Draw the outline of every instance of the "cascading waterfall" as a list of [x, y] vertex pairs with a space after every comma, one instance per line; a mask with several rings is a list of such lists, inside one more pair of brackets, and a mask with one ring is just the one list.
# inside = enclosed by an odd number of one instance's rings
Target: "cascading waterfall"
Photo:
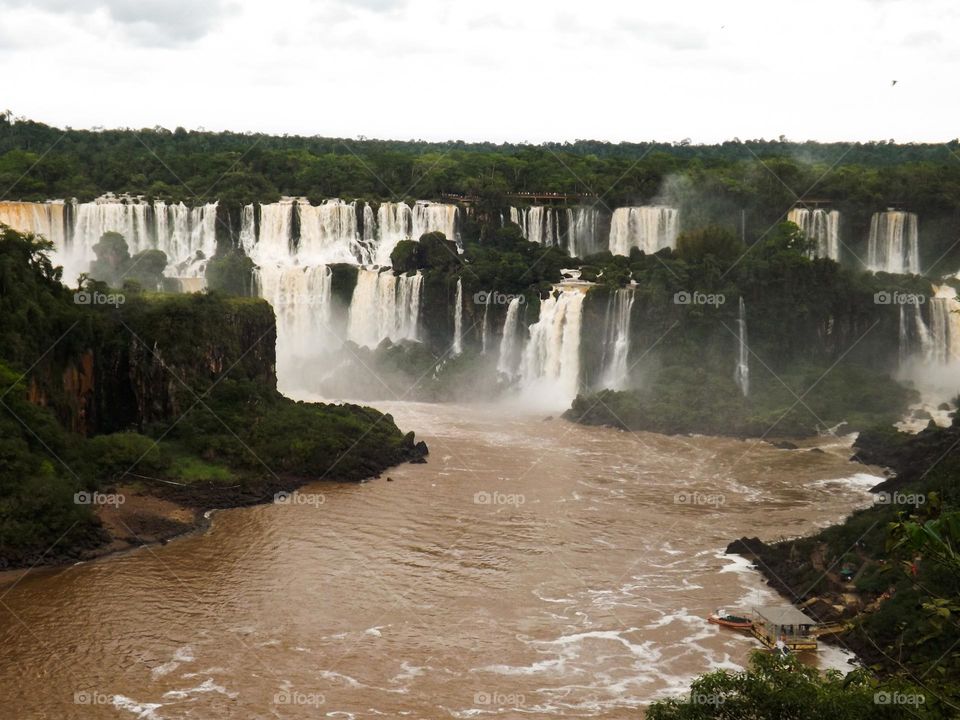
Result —
[[944, 364], [960, 361], [960, 302], [957, 298], [957, 292], [953, 287], [947, 286], [935, 287], [935, 295], [930, 301], [930, 314], [931, 318], [930, 329], [932, 359], [936, 362]]
[[679, 228], [679, 211], [675, 208], [657, 205], [655, 206], [625, 207], [615, 209], [611, 219], [611, 226], [609, 240], [609, 250], [614, 254], [629, 255], [631, 248], [636, 247], [650, 254], [667, 247], [674, 248]]
[[887, 211], [873, 214], [869, 233], [867, 267], [874, 272], [917, 274], [920, 270], [918, 240], [918, 220], [916, 214], [899, 211]]
[[356, 203], [345, 203], [338, 199], [330, 199], [317, 206], [304, 202], [298, 202], [296, 206], [299, 215], [300, 237], [296, 255], [302, 262], [323, 264], [330, 263], [350, 263], [373, 264], [374, 258], [371, 249], [360, 242], [360, 235], [357, 218]]
[[900, 354], [901, 364], [917, 357], [929, 366], [944, 365], [960, 361], [960, 302], [957, 298], [957, 292], [952, 286], [934, 286], [934, 295], [929, 299], [928, 308], [929, 322], [925, 321], [920, 304], [900, 305]]
[[75, 253], [72, 245], [68, 241], [70, 226], [69, 217], [72, 206], [60, 201], [42, 203], [3, 201], [0, 205], [0, 222], [20, 232], [31, 233], [45, 238], [54, 244], [53, 262], [64, 267], [64, 282], [73, 283], [76, 278], [89, 267], [89, 260], [85, 263], [81, 253]]
[[829, 258], [839, 262], [840, 256], [839, 227], [840, 215], [839, 211], [833, 210], [798, 208], [793, 208], [789, 213], [787, 219], [797, 225], [808, 239], [813, 242], [812, 256]]
[[197, 279], [204, 277], [206, 262], [216, 252], [216, 202], [190, 208], [182, 203], [169, 204], [159, 200], [151, 204], [135, 198], [122, 198], [106, 195], [92, 202], [82, 203], [55, 201], [44, 203], [0, 203], [0, 221], [18, 230], [41, 234], [55, 244], [54, 260], [64, 266], [64, 280], [72, 285], [80, 274], [89, 270], [89, 265], [97, 257], [93, 249], [105, 232], [117, 232], [124, 236], [131, 255], [150, 249], [159, 249], [167, 255], [168, 265], [165, 274], [170, 277]]
[[326, 266], [287, 266], [265, 265], [257, 269], [254, 276], [257, 294], [267, 300], [274, 309], [277, 321], [277, 351], [278, 371], [286, 378], [295, 373], [298, 362], [314, 357], [331, 348], [339, 346], [339, 340], [330, 328], [331, 311], [332, 271]]
[[358, 272], [357, 283], [353, 293], [348, 318], [348, 339], [357, 344], [373, 348], [386, 339], [396, 342], [404, 339], [417, 340], [422, 283], [422, 275], [418, 274], [411, 276], [404, 275], [397, 277], [389, 270], [381, 272], [375, 269], [362, 268]]
[[739, 313], [737, 322], [738, 328], [738, 358], [734, 378], [738, 386], [745, 397], [749, 395], [749, 354], [747, 332], [747, 326], [745, 302], [741, 296], [739, 303]]
[[601, 380], [601, 387], [617, 390], [622, 390], [626, 388], [629, 378], [628, 356], [630, 343], [631, 317], [635, 294], [632, 288], [621, 288], [612, 294], [608, 302], [605, 321], [606, 333], [602, 363], [603, 370]]
[[497, 368], [497, 372], [511, 379], [515, 376], [519, 359], [520, 341], [519, 333], [521, 297], [517, 296], [511, 299], [508, 305], [501, 338]]
[[[600, 212], [592, 207], [583, 207], [560, 209], [543, 206], [532, 206], [524, 208], [509, 207], [510, 221], [518, 225], [523, 235], [527, 240], [546, 246], [556, 246], [566, 250], [571, 257], [581, 257], [603, 250], [599, 243], [599, 232]], [[563, 216], [566, 227], [560, 222]]]
[[399, 242], [406, 239], [418, 240], [423, 234], [434, 232], [443, 232], [447, 239], [459, 242], [456, 229], [458, 213], [458, 208], [454, 205], [417, 201], [412, 207], [404, 203], [382, 203], [378, 210], [377, 217], [376, 252], [373, 260], [378, 265], [389, 266], [391, 253]]
[[567, 250], [570, 256], [582, 258], [603, 250], [600, 240], [600, 211], [593, 207], [578, 207], [567, 210]]
[[539, 320], [529, 328], [529, 337], [523, 352], [520, 368], [522, 393], [526, 400], [546, 406], [560, 407], [569, 405], [578, 393], [580, 385], [580, 345], [582, 312], [585, 293], [581, 288], [559, 288], [560, 290], [541, 302]]
[[[389, 266], [391, 253], [399, 241], [437, 230], [455, 239], [457, 206], [419, 202], [412, 207], [405, 203], [381, 203], [375, 214], [372, 205], [331, 199], [315, 206], [302, 198], [285, 198], [278, 202], [244, 207], [241, 219], [240, 244], [259, 267], [261, 276], [298, 277], [304, 273], [308, 276], [332, 277], [328, 264], [343, 263], [361, 266], [347, 316], [347, 338], [358, 344], [374, 348], [386, 338], [392, 341], [417, 340], [422, 276], [394, 276], [392, 272], [380, 273], [365, 266]], [[288, 304], [285, 312], [302, 315], [299, 319], [278, 323], [278, 353], [303, 347], [298, 340], [286, 341], [287, 332], [304, 332], [315, 319], [329, 325], [332, 310], [330, 291], [318, 286], [322, 293], [311, 295], [309, 287], [303, 287], [302, 301]], [[319, 342], [302, 341], [316, 354], [339, 347], [339, 339], [315, 327], [310, 332], [319, 336]], [[293, 230], [296, 221], [300, 235], [294, 243]], [[271, 287], [268, 280], [257, 284], [262, 288]], [[263, 297], [272, 302], [269, 294], [261, 290]], [[259, 226], [254, 222], [259, 211]]]
[[458, 277], [456, 287], [455, 305], [454, 312], [454, 339], [452, 349], [452, 355], [455, 357], [463, 353], [462, 333], [463, 311], [463, 297], [462, 280]]
[[487, 350], [489, 338], [489, 329], [488, 314], [490, 302], [493, 293], [492, 289], [491, 291], [484, 293], [485, 300], [481, 326], [481, 354], [485, 355]]
[[557, 209], [543, 206], [532, 206], [524, 208], [510, 208], [510, 215], [511, 221], [519, 225], [524, 236], [528, 241], [537, 243], [547, 247], [560, 245], [560, 233]]

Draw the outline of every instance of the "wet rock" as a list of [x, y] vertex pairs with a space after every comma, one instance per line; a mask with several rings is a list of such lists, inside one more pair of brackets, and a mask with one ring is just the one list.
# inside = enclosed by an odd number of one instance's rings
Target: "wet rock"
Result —
[[821, 454], [825, 454], [825, 451], [820, 448], [815, 447], [810, 449], [809, 452], [814, 453]]
[[766, 545], [757, 537], [749, 538], [743, 537], [730, 543], [725, 550], [725, 554], [738, 554], [747, 557], [755, 556], [761, 553], [766, 549]]
[[779, 449], [784, 449], [791, 450], [798, 449], [797, 445], [791, 442], [787, 441], [778, 441], [770, 443], [770, 444]]
[[938, 408], [939, 411], [950, 411], [951, 407], [948, 403], [944, 402], [939, 405]]

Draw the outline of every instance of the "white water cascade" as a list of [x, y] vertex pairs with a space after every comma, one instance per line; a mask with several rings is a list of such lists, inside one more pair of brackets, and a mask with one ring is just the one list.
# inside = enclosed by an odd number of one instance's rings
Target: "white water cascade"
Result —
[[510, 221], [518, 225], [527, 240], [546, 246], [557, 246], [566, 251], [572, 257], [582, 257], [606, 249], [600, 244], [599, 236], [600, 212], [592, 207], [581, 207], [560, 209], [544, 206], [533, 206], [524, 208], [509, 207]]
[[735, 382], [745, 397], [749, 395], [749, 384], [750, 380], [749, 365], [749, 353], [747, 333], [747, 326], [745, 302], [741, 296], [739, 303], [739, 313], [737, 322], [738, 330], [738, 358], [734, 376]]
[[560, 290], [541, 302], [539, 320], [529, 328], [529, 337], [523, 352], [520, 368], [522, 395], [525, 400], [546, 407], [567, 407], [576, 396], [580, 387], [580, 345], [582, 312], [585, 292], [582, 288], [560, 288]]
[[357, 344], [373, 348], [385, 339], [395, 342], [402, 340], [417, 340], [422, 284], [422, 274], [395, 276], [392, 271], [361, 268], [358, 272], [357, 283], [353, 293], [348, 318], [348, 339]]
[[522, 298], [518, 296], [511, 299], [508, 305], [501, 338], [497, 367], [498, 373], [512, 379], [516, 374], [520, 351], [520, 307]]
[[627, 387], [629, 376], [628, 360], [630, 343], [631, 317], [635, 294], [632, 288], [621, 288], [611, 295], [608, 302], [605, 321], [606, 333], [602, 366], [601, 387], [621, 391]]
[[960, 362], [960, 301], [954, 288], [948, 285], [934, 286], [934, 295], [928, 301], [927, 322], [919, 304], [902, 305], [900, 309], [900, 350], [901, 364], [915, 358], [930, 367], [949, 365], [955, 362]]
[[462, 281], [459, 277], [457, 281], [454, 314], [454, 337], [452, 349], [452, 355], [455, 357], [461, 355], [463, 351], [462, 333], [463, 315], [463, 294]]
[[91, 202], [81, 203], [58, 201], [40, 203], [0, 202], [0, 221], [20, 231], [42, 235], [55, 244], [54, 261], [64, 266], [64, 282], [74, 284], [81, 273], [88, 271], [90, 263], [96, 258], [93, 248], [105, 232], [117, 232], [124, 236], [131, 255], [150, 249], [159, 249], [167, 255], [168, 263], [165, 273], [168, 277], [197, 279], [204, 277], [206, 262], [216, 252], [216, 202], [190, 208], [182, 203], [170, 204], [160, 201], [149, 203], [133, 198], [106, 195]]
[[567, 234], [567, 250], [570, 256], [582, 258], [601, 251], [605, 249], [601, 242], [600, 235], [600, 211], [594, 207], [579, 207], [567, 210], [568, 229]]
[[300, 266], [278, 267], [274, 265], [265, 265], [255, 270], [255, 285], [258, 294], [269, 302], [274, 309], [277, 321], [277, 362], [280, 375], [287, 378], [301, 363], [339, 345], [339, 340], [330, 327], [331, 309], [332, 271], [326, 266]]
[[537, 243], [547, 247], [561, 245], [558, 209], [544, 206], [533, 206], [525, 208], [510, 207], [510, 220], [520, 226], [522, 233], [528, 241]]
[[636, 247], [648, 254], [654, 253], [664, 248], [674, 248], [679, 229], [679, 211], [675, 208], [658, 205], [654, 206], [624, 207], [614, 210], [611, 220], [611, 226], [609, 240], [609, 250], [614, 254], [629, 255], [631, 248]]
[[916, 214], [899, 211], [887, 211], [873, 214], [869, 233], [867, 267], [874, 272], [881, 272], [915, 274], [920, 272], [918, 241], [918, 220]]
[[812, 256], [828, 258], [839, 262], [840, 256], [839, 225], [840, 219], [840, 211], [833, 210], [798, 208], [793, 208], [788, 214], [788, 221], [795, 223], [809, 240], [813, 242]]
[[491, 291], [484, 293], [485, 299], [484, 307], [481, 326], [481, 354], [486, 354], [489, 340], [489, 329], [488, 314], [490, 302], [493, 293], [492, 289]]

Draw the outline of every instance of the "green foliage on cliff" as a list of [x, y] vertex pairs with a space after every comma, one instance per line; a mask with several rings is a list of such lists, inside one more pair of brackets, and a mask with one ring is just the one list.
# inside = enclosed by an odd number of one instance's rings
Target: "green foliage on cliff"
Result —
[[[189, 202], [196, 199], [189, 188], [202, 188], [234, 207], [250, 202], [272, 202], [282, 195], [396, 200], [389, 188], [414, 188], [420, 197], [437, 199], [446, 192], [475, 196], [478, 219], [492, 220], [520, 192], [580, 193], [610, 208], [664, 199], [680, 208], [686, 230], [716, 224], [743, 232], [748, 245], [764, 238], [801, 193], [827, 199], [844, 214], [844, 237], [866, 238], [871, 213], [897, 202], [920, 214], [924, 265], [934, 263], [955, 241], [955, 218], [960, 209], [960, 142], [898, 145], [886, 142], [795, 143], [784, 140], [737, 140], [715, 145], [680, 143], [616, 143], [589, 141], [535, 145], [375, 140], [220, 133], [159, 128], [93, 131], [61, 129], [0, 115], [0, 179], [23, 199], [76, 197], [84, 201], [109, 191]], [[465, 238], [476, 239], [480, 227], [471, 220], [465, 223]]]
[[127, 282], [133, 282], [144, 289], [155, 290], [159, 287], [167, 261], [166, 254], [160, 250], [150, 249], [142, 251], [131, 257], [126, 240], [122, 234], [115, 232], [106, 232], [93, 247], [97, 257], [90, 265], [89, 277], [115, 288], [122, 287]]
[[579, 396], [564, 417], [581, 423], [609, 425], [625, 429], [669, 433], [696, 433], [745, 437], [808, 437], [842, 423], [844, 432], [895, 422], [915, 395], [887, 375], [859, 367], [796, 366], [776, 377], [757, 366], [751, 378], [750, 397], [744, 397], [729, 373], [720, 374], [707, 368], [684, 364], [678, 367], [664, 367], [653, 375], [654, 379], [636, 391], [622, 392], [604, 390], [594, 395]]
[[[880, 428], [862, 433], [855, 444], [857, 458], [866, 463], [889, 465], [896, 474], [878, 486], [875, 505], [852, 513], [845, 521], [807, 537], [757, 547], [758, 567], [778, 590], [804, 604], [806, 613], [823, 622], [846, 621], [852, 628], [838, 638], [843, 646], [854, 650], [874, 676], [884, 679], [877, 691], [892, 690], [898, 683], [917, 684], [926, 701], [895, 717], [925, 717], [924, 712], [941, 711], [954, 718], [960, 709], [960, 563], [955, 549], [960, 538], [960, 420], [955, 416], [951, 428], [930, 427], [915, 436]], [[666, 713], [663, 718], [698, 716]], [[850, 571], [849, 580], [840, 574], [841, 568]]]
[[748, 669], [739, 672], [719, 670], [702, 676], [693, 681], [688, 697], [655, 702], [649, 709], [646, 720], [755, 720], [826, 718], [833, 720], [900, 720], [906, 718], [940, 720], [955, 717], [950, 706], [921, 684], [902, 681], [879, 682], [863, 669], [844, 674], [833, 670], [823, 673], [793, 657], [785, 657], [755, 651]]
[[[106, 539], [90, 506], [74, 499], [76, 493], [111, 490], [118, 485], [138, 485], [150, 493], [181, 486], [179, 500], [203, 506], [221, 506], [262, 500], [280, 488], [315, 478], [362, 479], [415, 455], [412, 434], [402, 435], [391, 418], [368, 408], [295, 402], [277, 393], [274, 367], [276, 334], [274, 312], [263, 299], [230, 297], [217, 292], [187, 295], [129, 292], [122, 300], [108, 305], [77, 298], [59, 283], [60, 274], [47, 259], [49, 245], [4, 228], [0, 232], [0, 567], [79, 557]], [[123, 239], [108, 238], [102, 254], [125, 262]], [[91, 281], [93, 292], [110, 290], [105, 284]]]
[[254, 263], [250, 258], [237, 250], [220, 254], [210, 259], [206, 267], [206, 277], [207, 287], [211, 290], [220, 291], [229, 295], [244, 296], [253, 294], [253, 283]]

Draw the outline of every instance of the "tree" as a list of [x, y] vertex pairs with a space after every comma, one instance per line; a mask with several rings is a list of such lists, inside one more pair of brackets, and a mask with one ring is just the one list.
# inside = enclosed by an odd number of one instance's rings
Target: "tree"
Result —
[[822, 674], [815, 668], [807, 666], [794, 656], [783, 657], [776, 654], [754, 652], [748, 670], [736, 673], [723, 670], [701, 676], [692, 683], [690, 693], [686, 698], [655, 702], [649, 709], [646, 720], [805, 720], [816, 718], [835, 720], [898, 720], [907, 718], [944, 719], [954, 717], [938, 696], [924, 689], [893, 681], [881, 685], [865, 669], [857, 669], [845, 675], [833, 669]]
[[213, 257], [208, 263], [206, 269], [206, 275], [207, 287], [211, 290], [218, 290], [231, 295], [242, 296], [252, 295], [254, 263], [249, 257], [235, 250], [232, 250], [224, 254]]
[[103, 234], [100, 239], [93, 247], [97, 258], [91, 263], [89, 276], [115, 287], [121, 284], [122, 275], [129, 266], [131, 260], [126, 240], [122, 234], [110, 231]]
[[731, 230], [715, 225], [710, 225], [703, 228], [684, 232], [677, 239], [677, 253], [682, 259], [693, 262], [700, 261], [711, 255], [717, 259], [727, 262], [732, 262], [742, 255], [746, 248], [739, 238]]

